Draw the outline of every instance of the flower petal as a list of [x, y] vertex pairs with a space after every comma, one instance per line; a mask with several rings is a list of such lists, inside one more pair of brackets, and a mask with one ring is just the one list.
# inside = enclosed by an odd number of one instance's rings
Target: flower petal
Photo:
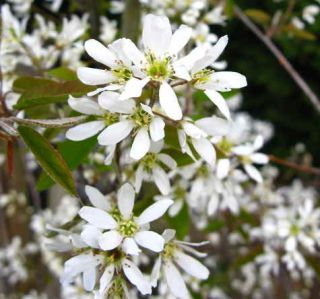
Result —
[[97, 188], [87, 185], [85, 187], [85, 192], [89, 199], [92, 205], [102, 210], [108, 211], [110, 208], [110, 204], [108, 200]]
[[151, 294], [151, 287], [150, 283], [143, 275], [139, 269], [134, 263], [127, 259], [125, 259], [122, 263], [122, 267], [125, 275], [132, 284], [136, 286], [143, 296], [144, 295]]
[[177, 163], [176, 162], [173, 158], [166, 154], [160, 154], [162, 153], [158, 154], [158, 159], [169, 168], [172, 170], [173, 170], [177, 167]]
[[268, 156], [264, 154], [260, 153], [253, 153], [250, 157], [250, 158], [253, 163], [262, 164], [267, 164], [269, 160]]
[[134, 239], [132, 238], [125, 238], [122, 245], [122, 248], [125, 253], [130, 255], [134, 255], [138, 256], [141, 251], [141, 250], [137, 245]]
[[186, 299], [191, 297], [190, 296], [188, 290], [184, 281], [180, 273], [176, 267], [170, 262], [166, 262], [164, 265], [164, 275], [169, 288], [172, 294], [177, 297]]
[[253, 165], [249, 164], [245, 164], [244, 167], [244, 168], [246, 172], [249, 176], [250, 177], [258, 183], [262, 183], [263, 179], [260, 173]]
[[139, 68], [143, 68], [147, 62], [144, 55], [130, 39], [125, 39], [123, 47], [125, 53], [128, 58], [132, 61], [134, 65], [138, 66]]
[[114, 230], [112, 230], [104, 233], [100, 236], [98, 241], [99, 243], [100, 248], [103, 250], [112, 250], [117, 247], [119, 246], [123, 239], [123, 238], [119, 232]]
[[209, 164], [212, 166], [216, 165], [215, 164], [216, 158], [216, 152], [213, 146], [210, 142], [210, 141], [205, 138], [197, 139], [192, 138], [192, 143], [194, 147], [197, 152], [201, 157], [203, 159]]
[[156, 166], [153, 167], [152, 172], [153, 179], [156, 185], [160, 191], [163, 195], [167, 195], [170, 193], [171, 189], [169, 177], [165, 171], [160, 167], [156, 165]]
[[101, 93], [98, 98], [99, 105], [103, 108], [112, 113], [121, 113], [130, 114], [134, 111], [135, 107], [135, 103], [134, 100], [128, 99], [130, 100], [125, 100], [121, 101], [119, 98], [120, 95], [118, 93], [111, 91], [106, 91], [102, 93]]
[[172, 55], [179, 53], [186, 44], [187, 44], [191, 37], [192, 33], [192, 29], [189, 27], [185, 25], [181, 25], [174, 33], [172, 36], [169, 47], [168, 52]]
[[103, 111], [96, 102], [87, 98], [75, 98], [71, 96], [69, 96], [68, 103], [71, 108], [76, 111], [87, 115], [103, 115], [104, 112]]
[[86, 67], [79, 67], [77, 70], [77, 75], [80, 80], [81, 81], [85, 84], [90, 85], [98, 85], [107, 84], [112, 82], [116, 80], [116, 77], [110, 72], [105, 70]]
[[115, 123], [109, 126], [99, 134], [98, 139], [98, 143], [101, 145], [114, 145], [121, 141], [129, 135], [132, 130], [134, 125], [132, 121], [128, 120], [124, 120], [117, 123]]
[[135, 241], [141, 246], [155, 252], [160, 252], [163, 250], [164, 246], [164, 240], [162, 236], [152, 231], [139, 231], [134, 237]]
[[122, 216], [126, 219], [130, 218], [131, 216], [134, 204], [135, 197], [135, 193], [134, 189], [131, 184], [127, 183], [126, 183], [118, 190], [117, 197], [117, 201], [118, 207]]
[[107, 289], [108, 289], [109, 285], [112, 280], [113, 276], [114, 276], [115, 268], [114, 264], [111, 264], [106, 267], [106, 268], [100, 279], [99, 284], [100, 284], [99, 293], [100, 296], [103, 296]]
[[213, 117], [206, 117], [195, 121], [195, 125], [202, 129], [204, 131], [211, 136], [222, 136], [227, 135], [230, 129], [230, 122], [222, 118], [220, 118], [215, 116], [211, 116]]
[[156, 287], [157, 285], [157, 283], [160, 277], [160, 274], [162, 262], [161, 256], [159, 256], [154, 264], [153, 269], [152, 267], [151, 277], [150, 279], [152, 287]]
[[158, 56], [162, 55], [168, 51], [171, 40], [172, 34], [171, 26], [169, 20], [166, 16], [157, 16], [149, 14], [144, 17], [143, 28], [142, 39], [145, 49], [150, 50]]
[[79, 214], [81, 218], [85, 220], [89, 223], [98, 228], [107, 229], [113, 229], [117, 227], [117, 224], [113, 217], [109, 215], [109, 214], [97, 208], [89, 207], [90, 206], [85, 206], [80, 209]]
[[113, 68], [117, 67], [117, 62], [116, 64], [117, 57], [106, 47], [101, 43], [99, 41], [92, 39], [90, 39], [85, 42], [84, 47], [89, 56], [90, 56], [95, 60], [111, 68]]
[[134, 139], [130, 152], [130, 157], [136, 160], [138, 160], [142, 158], [148, 151], [150, 147], [150, 140], [148, 132], [146, 128], [141, 128], [138, 132]]
[[182, 111], [176, 95], [174, 91], [170, 85], [167, 82], [163, 81], [160, 87], [159, 94], [159, 99], [161, 107], [168, 116], [169, 117], [174, 120], [180, 120], [182, 117]]
[[79, 141], [84, 140], [91, 137], [95, 135], [102, 130], [105, 126], [104, 122], [102, 121], [92, 121], [90, 122], [84, 123], [76, 126], [67, 130], [66, 134], [66, 138], [73, 141]]
[[141, 225], [151, 222], [163, 216], [164, 214], [167, 210], [173, 203], [174, 202], [170, 199], [164, 199], [156, 202], [144, 210], [141, 215], [137, 218], [137, 222], [140, 226]]
[[230, 160], [228, 159], [219, 159], [217, 162], [216, 173], [218, 178], [220, 179], [224, 179], [228, 175], [230, 168]]
[[165, 122], [160, 118], [158, 117], [154, 117], [150, 124], [150, 133], [151, 139], [155, 142], [156, 142], [163, 139], [165, 135], [164, 129], [165, 125]]
[[175, 255], [175, 260], [178, 265], [186, 272], [190, 275], [199, 279], [204, 280], [208, 278], [209, 276], [209, 270], [204, 265], [194, 258], [188, 255], [183, 253], [184, 252], [177, 251]]
[[229, 109], [227, 104], [225, 100], [222, 95], [214, 90], [206, 90], [205, 93], [209, 98], [218, 108], [223, 115], [229, 120], [231, 118]]
[[99, 249], [98, 238], [100, 237], [101, 233], [101, 232], [97, 227], [90, 225], [85, 225], [84, 228], [81, 233], [81, 238], [85, 243], [91, 247]]
[[149, 78], [145, 78], [141, 80], [136, 78], [131, 78], [126, 84], [124, 88], [124, 90], [120, 96], [120, 100], [124, 100], [126, 99], [140, 97], [142, 93], [142, 91], [144, 87], [150, 80]]
[[83, 286], [86, 291], [91, 292], [94, 288], [96, 280], [96, 270], [93, 266], [93, 268], [87, 269], [87, 270], [83, 272]]

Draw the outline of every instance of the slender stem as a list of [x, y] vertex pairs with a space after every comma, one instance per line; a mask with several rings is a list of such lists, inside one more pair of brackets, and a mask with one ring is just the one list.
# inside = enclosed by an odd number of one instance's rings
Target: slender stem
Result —
[[165, 119], [169, 122], [170, 122], [176, 126], [180, 125], [179, 124], [179, 121], [174, 120], [165, 115], [162, 115], [164, 114], [158, 112], [154, 110], [151, 111], [154, 113], [154, 114], [159, 116]]
[[266, 46], [273, 54], [278, 60], [280, 64], [289, 74], [295, 82], [305, 94], [309, 99], [311, 103], [317, 112], [320, 113], [320, 101], [318, 97], [312, 90], [306, 82], [296, 70], [284, 55], [272, 41], [272, 40], [261, 31], [244, 13], [239, 7], [235, 6], [234, 11], [236, 15]]

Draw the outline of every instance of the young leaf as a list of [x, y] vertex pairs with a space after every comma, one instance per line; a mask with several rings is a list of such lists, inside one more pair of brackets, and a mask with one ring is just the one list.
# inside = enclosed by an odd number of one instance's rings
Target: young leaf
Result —
[[59, 184], [67, 191], [73, 195], [77, 195], [74, 183], [71, 172], [61, 155], [43, 136], [33, 129], [28, 127], [23, 126], [19, 126], [18, 131], [26, 144], [32, 152], [40, 165], [46, 172], [55, 182]]

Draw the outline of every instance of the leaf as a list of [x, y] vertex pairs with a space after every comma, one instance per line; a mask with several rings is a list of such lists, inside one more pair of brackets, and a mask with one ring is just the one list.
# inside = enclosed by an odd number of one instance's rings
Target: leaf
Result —
[[171, 156], [177, 163], [178, 166], [181, 167], [194, 163], [193, 159], [188, 155], [181, 152], [181, 151], [174, 149], [166, 149], [162, 151], [162, 152], [167, 154]]
[[[67, 141], [62, 142], [57, 145], [58, 150], [61, 155], [66, 162], [69, 168], [72, 170], [76, 169], [87, 157], [97, 142], [96, 138], [92, 137], [83, 141], [77, 142], [67, 140]], [[42, 173], [40, 176], [36, 187], [38, 191], [43, 191], [51, 187], [54, 183], [46, 173]]]
[[171, 228], [175, 229], [176, 231], [177, 238], [181, 240], [188, 234], [190, 225], [190, 216], [188, 210], [188, 208], [186, 204], [184, 204], [183, 207], [178, 214], [174, 217], [169, 217], [167, 214], [167, 220]]
[[68, 81], [77, 80], [77, 77], [76, 72], [66, 67], [59, 67], [48, 71], [47, 73], [53, 77], [60, 79], [64, 81]]
[[256, 22], [257, 23], [262, 25], [266, 25], [270, 23], [271, 19], [271, 17], [269, 14], [262, 10], [258, 9], [248, 9], [244, 11], [246, 15]]
[[293, 25], [292, 24], [288, 24], [288, 25], [282, 27], [281, 30], [283, 32], [293, 36], [304, 40], [313, 41], [317, 39], [317, 37], [312, 33], [308, 31], [301, 29], [297, 28]]
[[20, 110], [32, 107], [54, 103], [59, 103], [66, 102], [69, 96], [72, 95], [76, 97], [86, 94], [94, 89], [94, 87], [85, 85], [78, 80], [59, 82], [52, 80], [42, 78], [32, 77], [20, 77], [14, 82], [13, 87], [14, 92], [23, 93], [14, 108]]
[[46, 172], [55, 182], [59, 184], [67, 191], [73, 195], [77, 195], [72, 175], [70, 170], [61, 155], [43, 136], [33, 129], [28, 127], [23, 126], [19, 126], [18, 131], [23, 139], [25, 143], [32, 152], [40, 165]]

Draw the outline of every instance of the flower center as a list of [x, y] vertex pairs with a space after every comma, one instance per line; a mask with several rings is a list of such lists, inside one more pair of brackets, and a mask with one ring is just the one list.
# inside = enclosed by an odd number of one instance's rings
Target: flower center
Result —
[[290, 229], [290, 231], [291, 235], [296, 236], [299, 234], [300, 230], [299, 226], [295, 224], [293, 224]]
[[201, 165], [198, 170], [197, 173], [200, 177], [202, 177], [207, 178], [208, 177], [210, 173], [207, 167], [205, 166], [207, 165]]
[[149, 64], [148, 68], [147, 69], [147, 75], [153, 79], [151, 80], [158, 81], [162, 81], [168, 78], [172, 75], [173, 71], [170, 62], [170, 57], [166, 57], [162, 59], [158, 59], [153, 56], [155, 55], [150, 54], [146, 57]]
[[174, 193], [174, 198], [177, 199], [182, 199], [184, 198], [186, 194], [186, 190], [183, 187], [179, 186], [175, 188]]
[[233, 144], [226, 138], [224, 138], [217, 144], [219, 149], [220, 150], [225, 154], [230, 154]]
[[133, 120], [138, 128], [142, 128], [143, 127], [148, 128], [152, 120], [152, 116], [141, 108], [140, 106], [129, 118], [129, 119]]
[[240, 156], [239, 158], [242, 163], [245, 164], [251, 164], [252, 162], [251, 158], [248, 156]]
[[214, 71], [209, 69], [205, 69], [195, 73], [192, 77], [194, 85], [195, 84], [203, 84], [209, 81], [210, 80], [210, 76]]
[[122, 67], [118, 69], [112, 70], [112, 74], [116, 77], [117, 77], [119, 82], [122, 83], [123, 83], [129, 80], [132, 76], [132, 71], [130, 69], [123, 66], [124, 67]]
[[147, 153], [143, 158], [141, 161], [141, 162], [143, 166], [145, 171], [150, 172], [151, 172], [157, 160], [156, 154], [154, 153]]
[[104, 121], [106, 126], [108, 126], [119, 121], [119, 116], [117, 114], [106, 112], [103, 116]]
[[118, 229], [121, 234], [126, 237], [130, 237], [134, 235], [137, 231], [139, 227], [132, 219], [128, 220], [123, 220], [119, 223], [119, 227]]
[[163, 258], [166, 259], [172, 259], [174, 257], [175, 253], [176, 249], [177, 251], [177, 245], [172, 242], [170, 242], [166, 244], [162, 253]]

